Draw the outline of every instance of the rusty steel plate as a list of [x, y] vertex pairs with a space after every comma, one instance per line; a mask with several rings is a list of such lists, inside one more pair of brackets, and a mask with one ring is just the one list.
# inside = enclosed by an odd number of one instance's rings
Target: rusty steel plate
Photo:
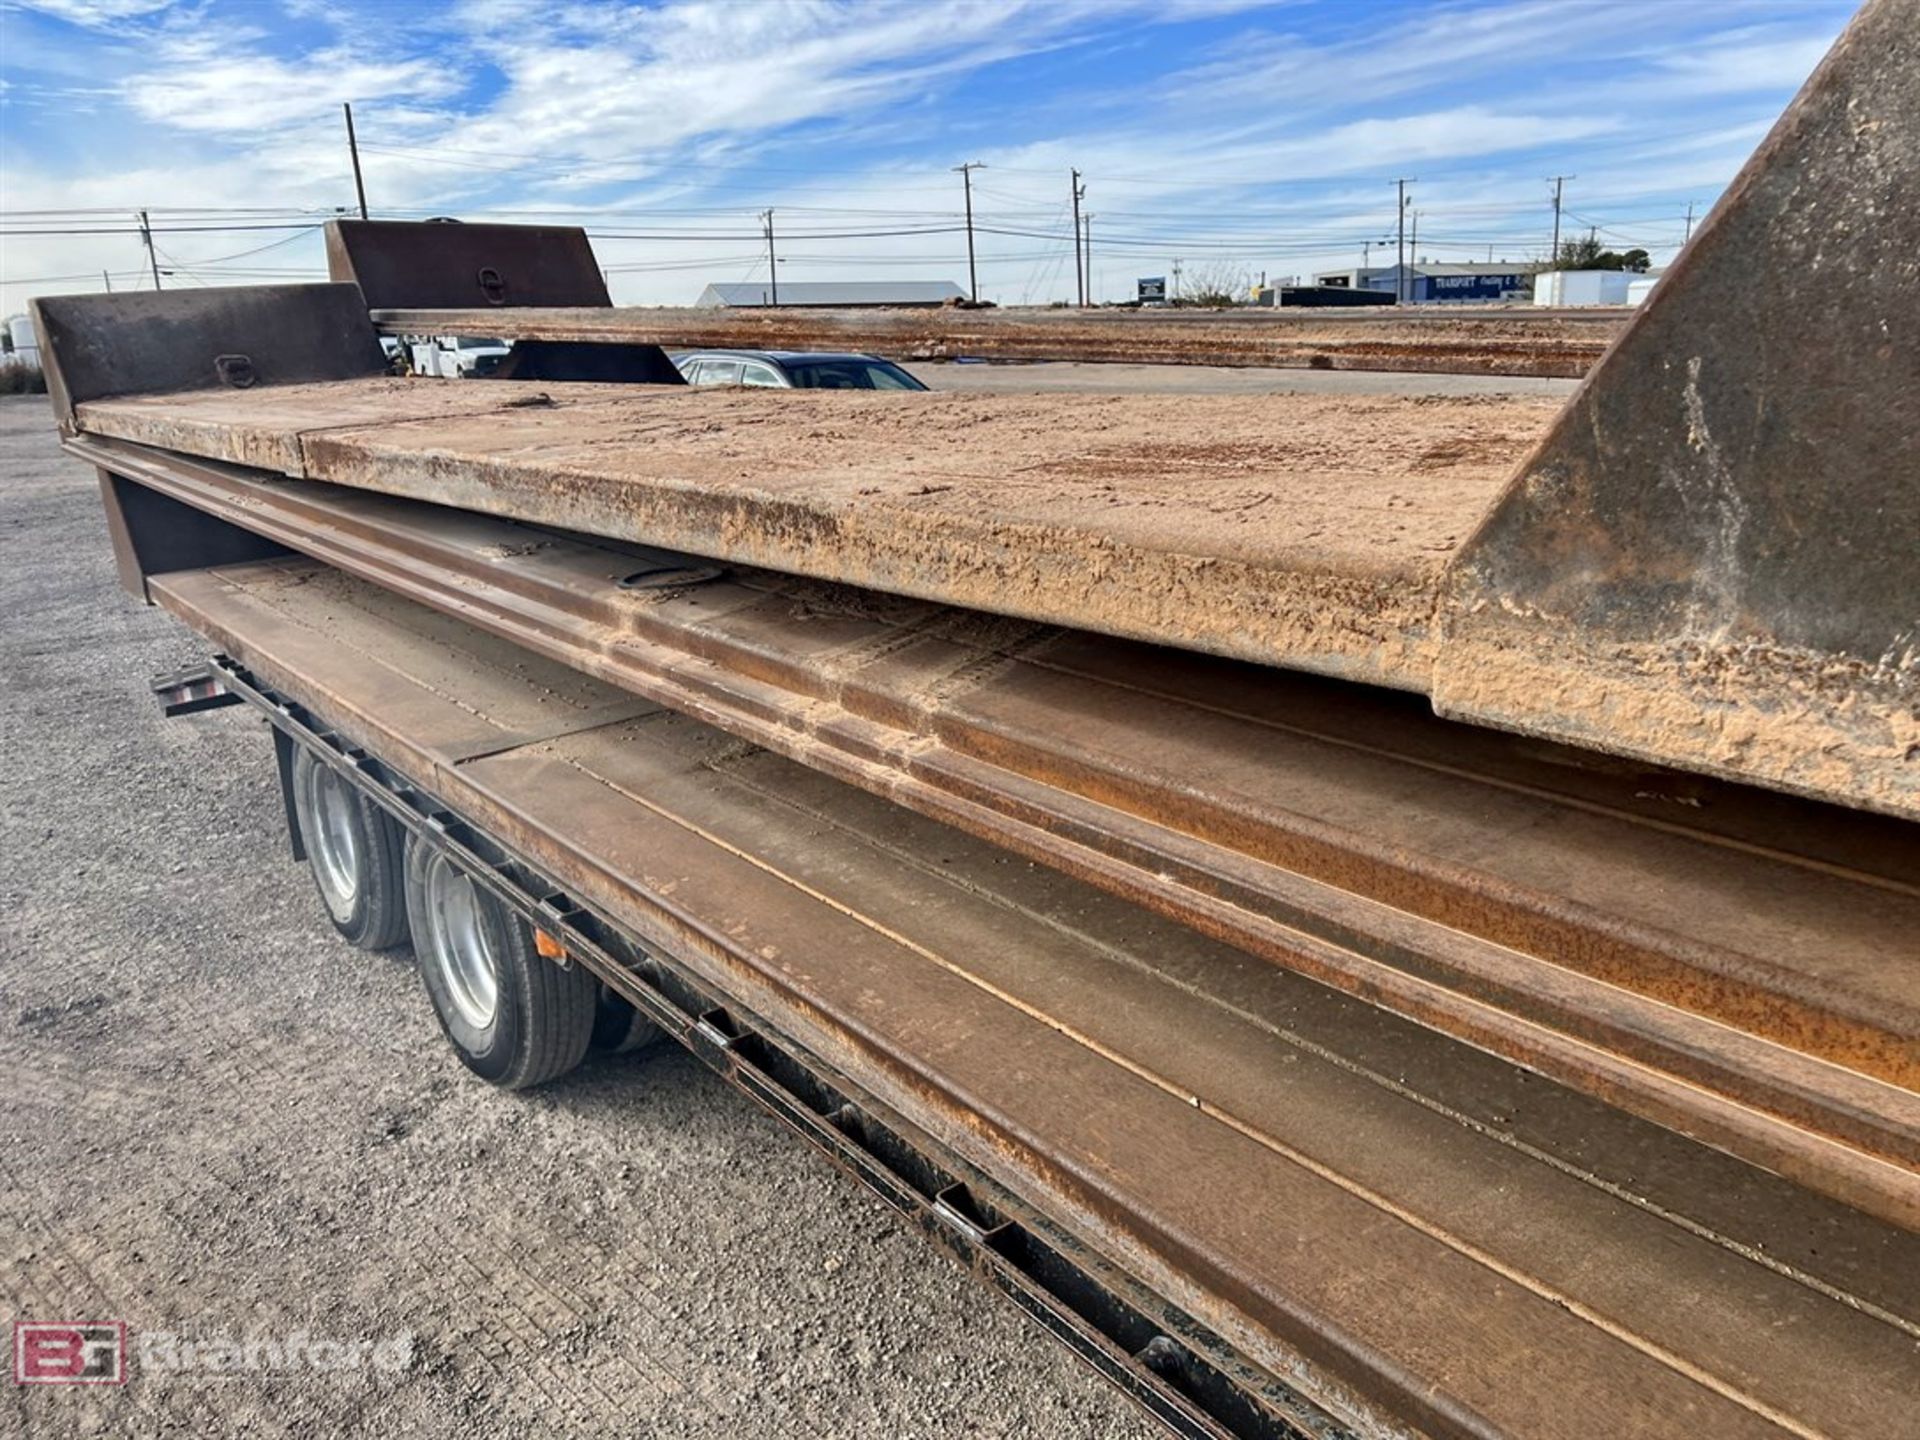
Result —
[[534, 339], [653, 343], [688, 348], [810, 349], [874, 353], [898, 360], [974, 359], [1169, 364], [1572, 378], [1585, 375], [1627, 322], [1623, 310], [1581, 315], [1519, 308], [1489, 313], [1215, 312], [1004, 310], [926, 310], [704, 309], [651, 307], [439, 310], [412, 305], [375, 309], [374, 320], [385, 334], [451, 333]]
[[1920, 1220], [1920, 1116], [1911, 1083], [1920, 1058], [1920, 999], [1899, 947], [1920, 921], [1910, 829], [1893, 822], [1576, 755], [1424, 718], [1413, 701], [836, 587], [752, 574], [651, 593], [621, 587], [638, 562], [623, 547], [331, 486], [264, 484], [230, 468], [90, 441], [76, 444], [93, 461], [556, 658], [1148, 904], [1264, 957], [1433, 1024], [1859, 1204]]
[[[619, 714], [622, 695], [308, 561], [157, 578], [160, 598], [248, 666], [689, 967], [715, 989], [871, 1094], [1370, 1437], [1404, 1433], [1575, 1439], [1592, 1435], [1920, 1435], [1914, 1296], [1920, 1240], [1805, 1201], [1765, 1175], [1737, 1179], [1717, 1156], [1655, 1131], [1633, 1136], [1553, 1087], [1076, 884], [672, 713]], [[1602, 1135], [1634, 1154], [1644, 1177], [1620, 1187], [1589, 1171], [1585, 1152]], [[1698, 1196], [1726, 1188], [1742, 1192], [1744, 1220], [1730, 1230], [1702, 1222]], [[1826, 1256], [1798, 1269], [1810, 1231]]]

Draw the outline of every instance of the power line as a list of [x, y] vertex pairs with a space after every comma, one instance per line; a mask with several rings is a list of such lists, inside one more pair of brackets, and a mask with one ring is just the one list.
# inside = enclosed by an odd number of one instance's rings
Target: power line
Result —
[[[1161, 245], [1188, 238], [1218, 247], [1262, 247], [1308, 243], [1323, 239], [1337, 246], [1367, 226], [1364, 214], [1352, 209], [1276, 211], [1271, 221], [1259, 221], [1259, 211], [1235, 210], [1236, 220], [1255, 218], [1258, 229], [1211, 222], [1192, 213], [1112, 209], [1104, 212], [1132, 238]], [[907, 224], [850, 226], [825, 223], [785, 232], [792, 239], [876, 238], [960, 232], [965, 226], [965, 212], [863, 210], [858, 212], [812, 207], [786, 207], [822, 215], [844, 213], [909, 217]], [[313, 230], [327, 212], [306, 212], [298, 221], [156, 224], [149, 209], [149, 227], [156, 236], [204, 233], [288, 232], [296, 235]], [[658, 225], [633, 230], [595, 229], [596, 237], [617, 240], [763, 239], [762, 225], [747, 229]], [[13, 212], [0, 227], [0, 236], [74, 236], [142, 233], [137, 219], [122, 225], [19, 224], [27, 212]], [[1524, 209], [1515, 206], [1423, 206], [1422, 215], [1429, 220], [1513, 220], [1516, 230], [1524, 223]], [[1687, 222], [1683, 214], [1645, 214], [1624, 206], [1618, 218], [1601, 219], [1580, 213], [1577, 218], [1605, 229], [1628, 227], [1641, 230], [1668, 224], [1681, 231]], [[1019, 211], [972, 211], [975, 230], [1036, 228], [1028, 216], [1051, 216], [1050, 207], [1038, 206]], [[487, 213], [554, 215], [585, 223], [612, 218], [619, 212], [533, 211]], [[911, 217], [951, 218], [956, 224], [914, 223]], [[764, 211], [703, 212], [736, 213], [763, 221]], [[1275, 231], [1287, 231], [1297, 239], [1281, 241]], [[1084, 174], [1076, 187], [1083, 197], [1087, 190]], [[1166, 221], [1178, 221], [1178, 230], [1166, 227]], [[1562, 204], [1562, 215], [1577, 215]]]
[[[826, 229], [787, 232], [792, 238], [887, 238], [924, 234], [953, 234], [964, 229], [960, 224], [941, 225], [916, 225], [858, 230]], [[152, 233], [170, 235], [294, 231], [309, 231], [317, 227], [311, 218], [299, 222], [259, 224], [150, 226]], [[725, 231], [660, 229], [640, 232], [605, 231], [589, 232], [608, 239], [710, 239], [729, 240], [760, 237], [760, 231]], [[137, 224], [115, 226], [53, 227], [45, 226], [0, 228], [0, 236], [70, 236], [142, 234], [141, 226]]]
[[[887, 243], [966, 233], [970, 292], [978, 297], [980, 268], [1002, 277], [1014, 266], [1034, 267], [1027, 287], [1073, 258], [1076, 284], [1067, 294], [1082, 304], [1094, 304], [1089, 175], [1072, 166], [1069, 196], [1051, 207], [979, 180], [980, 161], [962, 166], [963, 210], [794, 204], [787, 228], [775, 234], [772, 213], [741, 206], [673, 206], [602, 210], [594, 207], [483, 209], [485, 218], [532, 216], [582, 225], [598, 245], [672, 246], [686, 257], [608, 266], [609, 273], [663, 273], [740, 263], [733, 250], [762, 250], [773, 292], [779, 263], [793, 265], [918, 267], [948, 264], [920, 245]], [[94, 208], [0, 210], [0, 237], [129, 236], [149, 251], [143, 277], [162, 287], [173, 273], [187, 282], [232, 282], [320, 273], [245, 263], [278, 248], [308, 242], [325, 218], [355, 212], [342, 206], [158, 206], [135, 211]], [[1333, 254], [1374, 241], [1363, 198], [1337, 191], [1312, 202], [1241, 205], [1212, 218], [1193, 208], [1142, 206], [1103, 209], [1102, 246], [1112, 255], [1153, 251], [1249, 262]], [[1405, 295], [1407, 262], [1424, 237], [1432, 254], [1451, 249], [1533, 251], [1525, 240], [1527, 205], [1473, 200], [1411, 209], [1410, 180], [1399, 180], [1395, 234]], [[1571, 217], [1617, 244], [1670, 249], [1691, 235], [1693, 203], [1613, 197], [1608, 219], [1571, 211], [1557, 193], [1557, 225]], [[262, 235], [263, 242], [180, 264], [160, 248], [184, 235]], [[980, 254], [980, 238], [990, 235], [1030, 242], [989, 255]], [[98, 278], [90, 273], [0, 280], [25, 285]], [[388, 215], [427, 214], [396, 206]], [[842, 253], [871, 244], [871, 254]], [[995, 208], [975, 208], [984, 196]], [[116, 287], [126, 277], [109, 272]]]
[[[784, 233], [787, 239], [893, 238], [960, 233], [965, 227], [961, 225], [913, 226], [894, 228], [858, 230], [789, 230]], [[763, 230], [741, 231], [607, 231], [590, 229], [587, 233], [593, 238], [616, 240], [720, 240], [759, 239], [763, 237]]]
[[97, 274], [105, 279], [111, 274], [120, 276], [124, 280], [141, 278], [147, 273], [143, 268], [117, 271], [88, 271], [8, 279], [1, 283], [12, 285], [24, 285], [45, 284], [65, 281], [91, 279]]
[[[126, 235], [152, 233], [173, 235], [203, 233], [211, 234], [305, 230], [315, 228], [311, 219], [296, 223], [251, 224], [205, 226], [153, 226], [143, 220], [134, 224], [110, 227], [26, 228], [0, 229], [0, 236], [52, 236], [67, 237], [93, 235]], [[148, 212], [142, 209], [138, 214], [144, 217]]]
[[298, 232], [260, 246], [223, 256], [214, 257], [194, 262], [201, 267], [223, 264], [229, 261], [247, 258], [293, 244], [316, 233], [322, 228], [318, 225], [311, 225]]
[[[485, 208], [484, 215], [602, 221], [716, 215], [758, 218], [760, 207], [744, 205], [701, 207], [651, 206], [641, 212], [577, 206], [545, 209]], [[276, 216], [301, 225], [352, 212], [349, 207], [149, 207], [150, 216], [193, 220], [242, 215], [258, 220]], [[1297, 204], [1265, 206], [1236, 202], [1232, 215], [1294, 223], [1333, 217], [1350, 219], [1367, 208], [1363, 203], [1307, 207]], [[783, 210], [816, 215], [960, 220], [962, 212], [923, 209], [786, 205]], [[1425, 214], [1455, 217], [1523, 217], [1532, 211], [1532, 202], [1428, 205]], [[126, 215], [132, 207], [122, 205], [109, 210], [80, 208], [52, 210], [0, 208], [0, 219], [17, 222]], [[1637, 203], [1625, 200], [1609, 207], [1618, 219], [1684, 222], [1681, 201]], [[1018, 208], [1001, 211], [975, 210], [976, 218], [1052, 215], [1056, 209], [1042, 198], [1028, 201], [993, 190], [976, 180], [975, 193], [1005, 199]], [[1195, 213], [1191, 205], [1172, 210], [1109, 208], [1104, 213], [1114, 217], [1161, 219], [1177, 216], [1185, 220]], [[384, 213], [399, 216], [443, 213], [443, 205], [432, 210], [389, 206]]]

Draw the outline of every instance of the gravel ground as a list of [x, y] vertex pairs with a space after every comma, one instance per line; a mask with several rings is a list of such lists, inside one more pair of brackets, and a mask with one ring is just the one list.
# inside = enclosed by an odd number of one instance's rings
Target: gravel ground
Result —
[[[156, 1356], [120, 1390], [8, 1387], [0, 1435], [757, 1436], [1147, 1436], [1158, 1432], [841, 1173], [682, 1054], [606, 1059], [533, 1095], [505, 1096], [470, 1078], [443, 1045], [408, 957], [366, 957], [333, 936], [304, 872], [287, 859], [265, 726], [239, 707], [162, 722], [143, 682], [200, 656], [200, 644], [160, 612], [141, 608], [115, 586], [92, 473], [58, 456], [44, 399], [0, 400], [0, 613], [5, 613], [0, 854], [0, 1304], [9, 1319], [124, 1320]], [[387, 1341], [344, 1369], [226, 1373], [167, 1366], [163, 1336], [287, 1340]]]

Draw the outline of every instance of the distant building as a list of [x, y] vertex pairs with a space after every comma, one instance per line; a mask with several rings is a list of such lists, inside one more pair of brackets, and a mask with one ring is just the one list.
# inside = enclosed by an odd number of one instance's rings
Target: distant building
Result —
[[[949, 281], [868, 281], [864, 282], [782, 282], [778, 287], [777, 304], [782, 308], [936, 307], [967, 298], [965, 289]], [[709, 284], [695, 302], [697, 307], [712, 308], [766, 307], [777, 303], [771, 286], [765, 282]]]
[[1627, 287], [1627, 305], [1639, 307], [1649, 297], [1664, 271], [1652, 270], [1633, 277]]
[[1544, 271], [1535, 278], [1533, 299], [1536, 305], [1551, 307], [1609, 306], [1629, 304], [1632, 283], [1644, 277], [1635, 272], [1616, 270]]
[[0, 328], [0, 358], [7, 363], [37, 367], [40, 363], [35, 333], [30, 316], [22, 314], [8, 318]]
[[[1413, 263], [1406, 266], [1406, 299], [1408, 303], [1487, 303], [1511, 298], [1532, 299], [1533, 276], [1544, 267], [1538, 263], [1476, 262], [1453, 264]], [[1399, 270], [1396, 265], [1321, 272], [1312, 278], [1315, 286], [1344, 287], [1397, 293]]]

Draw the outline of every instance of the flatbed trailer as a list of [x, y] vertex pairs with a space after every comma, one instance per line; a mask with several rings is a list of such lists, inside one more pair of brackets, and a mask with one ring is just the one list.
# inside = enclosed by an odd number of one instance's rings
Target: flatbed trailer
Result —
[[[508, 1086], [550, 1078], [603, 1044], [668, 1032], [842, 1159], [1175, 1429], [1199, 1435], [1920, 1435], [1920, 610], [1920, 341], [1910, 188], [1920, 168], [1920, 0], [1872, 0], [1668, 277], [1564, 409], [1456, 399], [1322, 410], [1310, 396], [1263, 400], [1270, 444], [1233, 431], [1225, 406], [1184, 438], [1140, 435], [1120, 407], [1019, 398], [691, 393], [656, 346], [687, 319], [612, 311], [579, 232], [334, 226], [335, 285], [37, 301], [66, 449], [97, 468], [122, 581], [209, 638], [213, 669], [164, 687], [173, 705], [248, 700], [275, 723], [292, 833], [342, 934], [373, 949], [412, 935], [442, 1028], [471, 1069]], [[516, 378], [452, 385], [382, 376], [376, 325], [464, 331], [526, 334]], [[1763, 309], [1740, 287], [1760, 255], [1784, 278]]]

